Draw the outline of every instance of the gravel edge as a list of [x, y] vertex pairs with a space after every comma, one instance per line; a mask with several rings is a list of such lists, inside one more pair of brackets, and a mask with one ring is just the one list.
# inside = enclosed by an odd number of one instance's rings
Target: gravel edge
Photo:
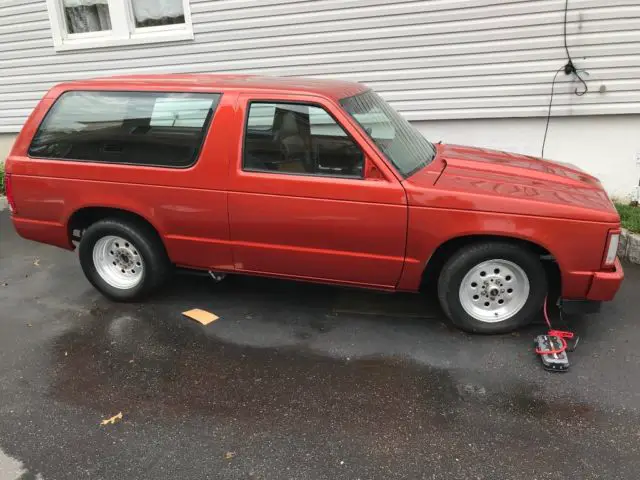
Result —
[[640, 264], [640, 234], [635, 234], [623, 228], [618, 249], [618, 256], [619, 258], [635, 264]]

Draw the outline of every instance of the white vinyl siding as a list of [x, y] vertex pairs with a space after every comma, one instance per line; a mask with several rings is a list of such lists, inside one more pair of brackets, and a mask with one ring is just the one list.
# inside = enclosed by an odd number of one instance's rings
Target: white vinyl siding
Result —
[[[410, 120], [490, 118], [546, 116], [553, 73], [567, 62], [562, 37], [565, 0], [260, 0], [190, 0], [194, 40], [59, 52], [55, 52], [44, 0], [4, 0], [0, 6], [0, 132], [17, 132], [43, 93], [56, 82], [127, 73], [209, 72], [235, 72], [291, 76], [302, 75], [362, 81], [372, 87]], [[569, 0], [568, 43], [577, 68], [588, 70], [589, 93], [581, 98], [572, 93], [580, 84], [560, 73], [554, 100], [553, 115], [580, 115], [640, 113], [640, 0]]]

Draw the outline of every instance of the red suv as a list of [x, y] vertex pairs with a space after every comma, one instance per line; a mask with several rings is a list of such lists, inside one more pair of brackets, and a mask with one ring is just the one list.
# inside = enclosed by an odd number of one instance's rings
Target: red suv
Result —
[[388, 290], [416, 292], [433, 279], [443, 308], [454, 324], [468, 331], [491, 333], [509, 331], [526, 323], [541, 310], [551, 275], [559, 275], [564, 308], [613, 299], [624, 275], [615, 254], [620, 230], [619, 217], [598, 180], [575, 167], [531, 157], [475, 148], [431, 143], [377, 95], [362, 84], [326, 80], [225, 75], [164, 75], [118, 77], [61, 84], [49, 91], [28, 119], [6, 163], [8, 195], [15, 227], [22, 237], [72, 250], [77, 245], [82, 268], [90, 283], [114, 300], [137, 300], [160, 286], [176, 266], [218, 273], [245, 273]]

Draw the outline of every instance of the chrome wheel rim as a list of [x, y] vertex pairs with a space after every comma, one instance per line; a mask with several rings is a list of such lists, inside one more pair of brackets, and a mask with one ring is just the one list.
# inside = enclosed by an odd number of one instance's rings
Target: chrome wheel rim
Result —
[[144, 262], [137, 248], [129, 240], [116, 236], [106, 236], [99, 239], [94, 246], [93, 251], [93, 262], [97, 272], [102, 279], [112, 287], [124, 290], [133, 288], [141, 282], [144, 271]]
[[516, 264], [510, 261], [502, 259], [494, 259], [481, 263], [470, 269], [461, 282], [459, 293], [459, 298], [464, 311], [478, 321], [489, 323], [495, 323], [507, 320], [516, 315], [524, 306], [529, 296], [530, 288], [529, 280], [524, 270]]

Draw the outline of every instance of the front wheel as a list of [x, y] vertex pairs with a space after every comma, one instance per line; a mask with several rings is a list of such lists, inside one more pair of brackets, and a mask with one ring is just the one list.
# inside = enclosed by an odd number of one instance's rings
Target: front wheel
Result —
[[454, 254], [445, 265], [440, 275], [438, 283], [438, 296], [443, 309], [454, 325], [466, 331], [476, 333], [504, 333], [528, 324], [539, 311], [547, 292], [547, 281], [546, 274], [539, 257], [529, 250], [514, 244], [499, 242], [488, 242], [470, 246]]

